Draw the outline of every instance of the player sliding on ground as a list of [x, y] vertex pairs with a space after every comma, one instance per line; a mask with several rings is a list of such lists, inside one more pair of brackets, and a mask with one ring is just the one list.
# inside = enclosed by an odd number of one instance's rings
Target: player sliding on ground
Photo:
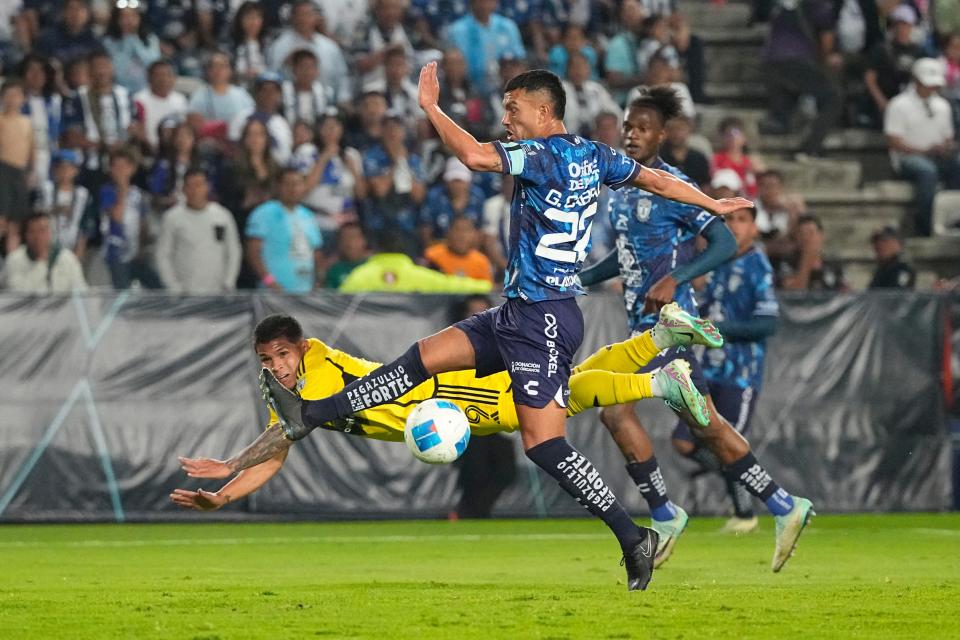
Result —
[[646, 167], [604, 145], [567, 133], [563, 124], [566, 96], [559, 78], [546, 70], [534, 70], [518, 75], [507, 84], [503, 101], [508, 142], [480, 143], [440, 110], [436, 62], [428, 64], [420, 72], [419, 103], [444, 143], [470, 169], [515, 175], [516, 184], [511, 204], [511, 229], [504, 292], [507, 302], [419, 341], [397, 359], [381, 367], [328, 398], [281, 410], [288, 428], [268, 430], [253, 447], [232, 462], [239, 470], [268, 460], [294, 440], [325, 423], [395, 400], [416, 386], [442, 372], [476, 369], [479, 378], [501, 371], [508, 371], [526, 456], [558, 481], [561, 487], [610, 528], [622, 548], [629, 590], [644, 589], [652, 575], [657, 532], [636, 525], [588, 460], [565, 440], [565, 421], [571, 360], [583, 337], [583, 318], [574, 297], [584, 293], [575, 279], [590, 246], [590, 233], [602, 184], [614, 189], [630, 185], [719, 214], [753, 205], [745, 199], [715, 200], [669, 173]]

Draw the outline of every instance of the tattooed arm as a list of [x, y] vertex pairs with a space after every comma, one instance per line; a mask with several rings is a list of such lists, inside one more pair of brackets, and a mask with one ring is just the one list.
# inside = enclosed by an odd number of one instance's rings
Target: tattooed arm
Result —
[[225, 478], [245, 469], [262, 463], [289, 449], [293, 442], [286, 438], [282, 429], [279, 424], [273, 424], [268, 427], [256, 440], [240, 452], [229, 459], [224, 461], [208, 458], [179, 458], [182, 468], [190, 477], [207, 478]]
[[258, 490], [281, 469], [287, 456], [289, 449], [282, 451], [272, 458], [262, 463], [242, 471], [216, 492], [211, 492], [201, 489], [194, 491], [182, 489], [175, 489], [170, 495], [171, 501], [181, 507], [205, 511], [216, 510], [227, 504], [238, 500]]

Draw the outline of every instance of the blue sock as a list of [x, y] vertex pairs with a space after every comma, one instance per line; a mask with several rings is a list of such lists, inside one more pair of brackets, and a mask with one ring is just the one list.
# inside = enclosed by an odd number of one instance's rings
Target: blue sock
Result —
[[657, 521], [665, 521], [673, 519], [676, 515], [676, 507], [668, 498], [664, 481], [656, 458], [654, 456], [649, 459], [641, 462], [632, 462], [627, 464], [626, 468], [629, 474], [634, 480], [639, 490], [649, 506], [652, 518]]
[[745, 456], [726, 466], [724, 473], [730, 479], [741, 483], [749, 492], [763, 501], [773, 515], [778, 516], [786, 515], [793, 507], [793, 498], [774, 482], [767, 471], [760, 464], [752, 453], [748, 452]]

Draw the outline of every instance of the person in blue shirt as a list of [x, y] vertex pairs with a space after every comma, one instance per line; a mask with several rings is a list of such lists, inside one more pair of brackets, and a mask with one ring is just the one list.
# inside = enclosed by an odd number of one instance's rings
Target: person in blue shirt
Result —
[[481, 93], [486, 94], [494, 90], [498, 82], [498, 60], [505, 55], [512, 55], [518, 58], [526, 58], [526, 52], [519, 29], [514, 21], [498, 13], [494, 13], [497, 7], [497, 0], [471, 0], [470, 12], [450, 25], [447, 34], [447, 41], [462, 51], [467, 62], [468, 72], [472, 85]]
[[[623, 280], [628, 326], [637, 337], [639, 353], [656, 353], [663, 349], [654, 331], [649, 340], [640, 340], [657, 321], [656, 313], [665, 305], [675, 303], [686, 313], [698, 313], [691, 280], [708, 272], [735, 255], [737, 241], [722, 221], [695, 207], [670, 201], [639, 185], [612, 194], [609, 210], [616, 237], [616, 250], [581, 275], [582, 284], [594, 284], [619, 274]], [[689, 362], [694, 383], [706, 398], [709, 419], [704, 423], [695, 407], [670, 407], [687, 424], [698, 441], [721, 461], [725, 475], [764, 501], [777, 520], [777, 533], [772, 569], [778, 572], [788, 559], [813, 510], [808, 499], [792, 496], [778, 486], [754, 456], [748, 443], [716, 409], [697, 359], [685, 347], [674, 347], [648, 362], [646, 357], [637, 360], [638, 370], [651, 371], [678, 357]], [[627, 460], [627, 469], [650, 506], [653, 523], [663, 542], [658, 552], [658, 563], [666, 560], [687, 522], [687, 514], [669, 500], [650, 441], [631, 404], [604, 408], [600, 415]], [[622, 129], [626, 154], [643, 166], [654, 168], [688, 182], [683, 173], [660, 160], [659, 151], [666, 135], [665, 123], [681, 113], [681, 103], [674, 89], [663, 85], [643, 90], [629, 106]], [[707, 249], [697, 256], [695, 246], [697, 234], [707, 240]]]
[[[765, 340], [776, 331], [779, 308], [774, 289], [773, 270], [766, 256], [755, 243], [758, 234], [755, 209], [742, 209], [727, 216], [727, 224], [737, 241], [737, 253], [734, 259], [724, 263], [705, 276], [703, 291], [698, 294], [699, 307], [703, 315], [713, 321], [726, 340], [723, 347], [706, 351], [702, 357], [703, 374], [717, 411], [742, 435], [746, 435], [763, 380], [765, 349]], [[726, 477], [727, 491], [734, 505], [734, 516], [726, 524], [723, 530], [733, 533], [746, 533], [756, 529], [758, 521], [753, 511], [751, 495], [743, 486]], [[712, 452], [702, 450], [685, 423], [680, 421], [673, 432], [674, 447], [683, 455], [698, 460], [707, 470], [720, 471], [719, 464]]]
[[245, 256], [264, 287], [295, 293], [308, 293], [314, 288], [317, 268], [321, 261], [321, 235], [313, 213], [301, 204], [304, 188], [304, 180], [297, 168], [289, 167], [282, 170], [278, 179], [278, 198], [260, 205], [252, 211], [247, 221], [245, 233], [246, 239]]
[[[668, 172], [646, 167], [600, 143], [566, 133], [563, 121], [566, 97], [559, 77], [541, 68], [518, 75], [506, 85], [504, 97], [506, 142], [481, 143], [440, 110], [436, 62], [420, 70], [419, 103], [441, 139], [470, 170], [507, 173], [516, 177], [512, 203], [508, 266], [504, 291], [507, 301], [498, 307], [479, 313], [413, 345], [404, 354], [327, 398], [305, 402], [266, 377], [281, 419], [280, 428], [270, 429], [240, 453], [226, 461], [209, 460], [197, 473], [205, 477], [224, 477], [275, 456], [324, 422], [392, 401], [440, 372], [476, 369], [480, 377], [508, 370], [526, 455], [614, 533], [622, 550], [629, 590], [645, 589], [651, 577], [658, 533], [635, 524], [587, 458], [573, 448], [564, 437], [571, 360], [583, 337], [583, 319], [575, 298], [583, 293], [575, 279], [590, 245], [590, 233], [601, 184], [615, 189], [630, 185], [722, 214], [752, 204], [744, 199], [714, 200]], [[703, 402], [683, 369], [667, 366], [661, 373], [637, 375], [651, 396], [665, 397], [676, 403]], [[653, 380], [660, 393], [653, 394]]]
[[482, 189], [473, 183], [471, 171], [456, 158], [448, 158], [442, 178], [443, 182], [430, 188], [420, 214], [420, 233], [423, 246], [428, 247], [434, 242], [444, 239], [454, 218], [461, 216], [469, 218], [479, 228], [483, 222], [483, 209], [486, 198]]

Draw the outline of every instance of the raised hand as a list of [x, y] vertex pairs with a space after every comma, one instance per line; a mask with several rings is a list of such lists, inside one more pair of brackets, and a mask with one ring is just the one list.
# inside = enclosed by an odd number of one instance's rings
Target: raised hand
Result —
[[737, 197], [735, 198], [730, 198], [715, 200], [715, 204], [712, 209], [713, 213], [720, 215], [728, 214], [741, 209], [749, 209], [754, 208], [754, 203], [746, 198]]
[[419, 103], [422, 109], [425, 110], [434, 105], [438, 104], [439, 98], [439, 83], [437, 75], [437, 62], [430, 62], [421, 69], [418, 88], [419, 90]]
[[193, 458], [179, 457], [182, 469], [191, 477], [202, 478], [219, 479], [226, 478], [232, 475], [233, 471], [224, 461], [208, 458]]
[[227, 498], [216, 493], [201, 490], [193, 491], [180, 489], [176, 489], [170, 494], [170, 498], [173, 503], [183, 508], [205, 511], [210, 511], [218, 509], [229, 502]]

